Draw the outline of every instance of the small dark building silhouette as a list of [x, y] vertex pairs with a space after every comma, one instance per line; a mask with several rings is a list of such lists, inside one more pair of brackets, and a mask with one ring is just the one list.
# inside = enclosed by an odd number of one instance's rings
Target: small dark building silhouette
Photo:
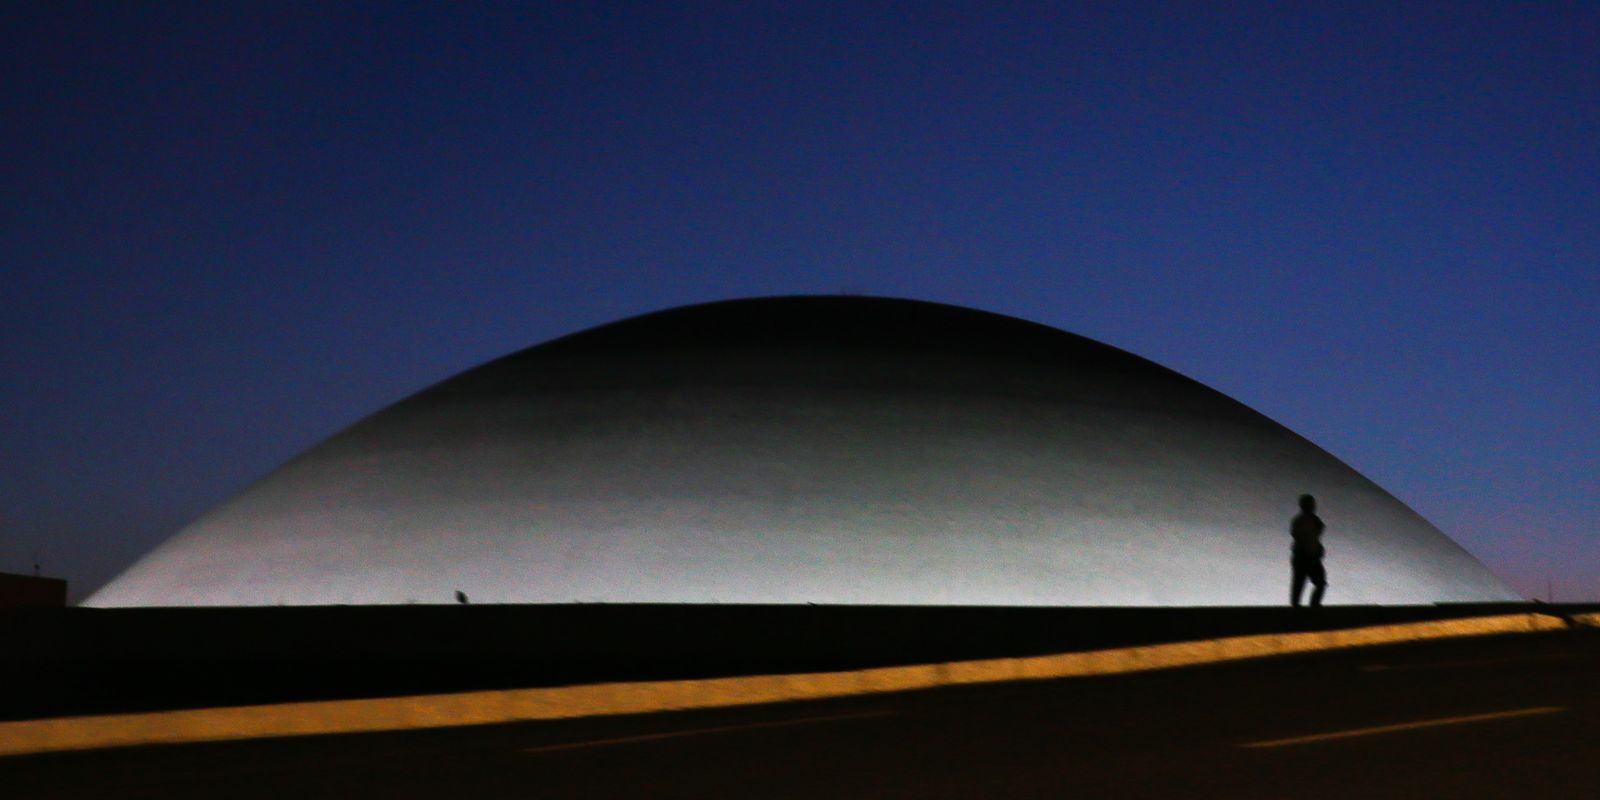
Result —
[[66, 606], [67, 583], [65, 579], [0, 573], [0, 609], [13, 608], [61, 608]]

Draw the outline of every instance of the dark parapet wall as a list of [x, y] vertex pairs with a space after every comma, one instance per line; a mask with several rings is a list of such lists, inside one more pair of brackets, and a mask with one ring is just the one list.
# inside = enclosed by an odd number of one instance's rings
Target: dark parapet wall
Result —
[[66, 606], [67, 582], [63, 579], [0, 573], [0, 609], [35, 608], [62, 608]]
[[[1081, 651], [1242, 635], [1345, 628], [1530, 611], [1529, 604], [1385, 607], [1265, 608], [1061, 608], [676, 605], [414, 606], [13, 610], [0, 613], [0, 635], [6, 643], [7, 686], [26, 688], [0, 694], [0, 720], [313, 700], [359, 698], [612, 682], [839, 671], [874, 667]], [[1563, 613], [1577, 608], [1537, 606], [1542, 612]]]

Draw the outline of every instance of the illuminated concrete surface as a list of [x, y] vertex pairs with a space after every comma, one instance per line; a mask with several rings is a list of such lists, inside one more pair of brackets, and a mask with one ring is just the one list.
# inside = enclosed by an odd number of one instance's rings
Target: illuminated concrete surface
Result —
[[1248, 605], [1286, 602], [1289, 522], [1299, 493], [1315, 494], [1328, 528], [1329, 603], [1394, 604], [1517, 599], [1486, 568], [1402, 503], [1323, 450], [1230, 398], [1134, 355], [1062, 331], [984, 312], [913, 301], [819, 297], [736, 301], [670, 310], [575, 334], [486, 364], [384, 409], [302, 455], [183, 530], [86, 601], [99, 606], [449, 603], [458, 589], [478, 603], [634, 602], [1010, 605]]

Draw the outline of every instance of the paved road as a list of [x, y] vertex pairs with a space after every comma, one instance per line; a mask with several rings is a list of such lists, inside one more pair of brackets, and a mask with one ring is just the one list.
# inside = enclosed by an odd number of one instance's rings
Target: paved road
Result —
[[71, 797], [451, 798], [959, 798], [1411, 798], [1594, 797], [1600, 790], [1600, 631], [1490, 638], [1345, 652], [1147, 674], [994, 686], [691, 713], [421, 732], [136, 749], [0, 759], [0, 787], [7, 798]]

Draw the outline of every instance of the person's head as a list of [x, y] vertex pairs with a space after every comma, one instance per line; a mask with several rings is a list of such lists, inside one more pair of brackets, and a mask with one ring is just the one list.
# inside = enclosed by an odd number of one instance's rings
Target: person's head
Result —
[[1316, 504], [1314, 497], [1308, 494], [1300, 495], [1299, 502], [1299, 506], [1301, 510], [1307, 513], [1315, 512]]

